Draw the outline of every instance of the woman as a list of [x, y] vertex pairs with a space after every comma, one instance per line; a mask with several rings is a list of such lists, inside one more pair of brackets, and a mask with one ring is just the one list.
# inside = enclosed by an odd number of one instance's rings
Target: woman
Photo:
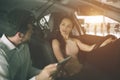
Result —
[[[52, 46], [54, 54], [58, 62], [62, 61], [65, 57], [69, 56], [73, 57], [64, 65], [64, 75], [71, 76], [72, 76], [79, 73], [81, 70], [83, 66], [80, 62], [78, 58], [78, 56], [79, 50], [80, 50], [84, 51], [89, 52], [93, 50], [95, 46], [95, 44], [91, 45], [88, 45], [83, 43], [79, 40], [76, 38], [72, 37], [71, 32], [74, 26], [74, 21], [73, 23], [72, 18], [66, 16], [62, 18], [61, 19], [59, 26], [58, 24], [59, 28], [58, 33], [57, 33], [55, 38], [52, 41]], [[106, 44], [104, 43], [103, 45], [106, 45], [107, 44], [108, 41], [106, 41]]]

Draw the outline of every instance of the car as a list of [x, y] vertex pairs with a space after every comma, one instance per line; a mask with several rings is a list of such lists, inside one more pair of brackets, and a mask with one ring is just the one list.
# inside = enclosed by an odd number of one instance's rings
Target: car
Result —
[[[74, 30], [73, 33], [74, 36], [79, 39], [85, 43], [89, 44], [93, 44], [96, 43], [98, 48], [102, 42], [109, 38], [115, 36], [118, 40], [119, 38], [119, 27], [116, 29], [118, 33], [118, 34], [114, 33], [115, 31], [116, 30], [112, 30], [110, 36], [107, 36], [110, 34], [106, 34], [106, 30], [105, 32], [105, 35], [100, 36], [98, 35], [92, 35], [89, 33], [84, 31], [86, 31], [87, 30], [85, 21], [85, 17], [80, 19], [79, 16], [91, 16], [102, 15], [103, 18], [102, 19], [106, 18], [106, 17], [111, 19], [115, 22], [114, 26], [116, 24], [120, 24], [120, 9], [119, 4], [117, 5], [119, 6], [113, 5], [114, 3], [120, 3], [120, 1], [118, 0], [110, 0], [107, 4], [107, 0], [105, 0], [105, 2], [101, 0], [1, 0], [0, 3], [0, 18], [1, 16], [0, 23], [0, 28], [1, 26], [0, 34], [2, 34], [2, 26], [4, 26], [4, 20], [6, 16], [7, 13], [11, 10], [15, 8], [21, 8], [29, 10], [34, 13], [36, 20], [36, 22], [34, 23], [36, 26], [31, 40], [30, 40], [29, 44], [33, 66], [37, 67], [38, 68], [44, 68], [46, 65], [57, 62], [57, 61], [53, 53], [53, 52], [50, 41], [48, 40], [55, 35], [51, 33], [54, 31], [55, 31], [57, 26], [55, 26], [59, 20], [59, 17], [66, 14], [72, 16], [74, 19], [76, 25]], [[115, 75], [115, 77], [119, 78], [120, 68], [119, 70], [120, 65], [120, 61], [119, 57], [120, 52], [119, 49], [117, 49], [113, 48], [113, 44], [109, 44], [108, 47], [106, 47], [103, 49], [100, 48], [98, 51], [94, 50], [94, 51], [90, 53], [95, 53], [93, 54], [85, 55], [86, 52], [81, 51], [81, 59], [83, 59], [83, 61], [90, 63], [90, 64], [95, 66], [105, 73], [107, 73], [111, 79], [112, 74], [113, 75]], [[120, 43], [116, 43], [115, 45], [119, 46], [116, 48], [120, 48]], [[109, 48], [108, 49], [109, 45], [111, 50], [108, 50]], [[116, 54], [115, 53], [114, 55], [115, 51], [117, 51]], [[104, 53], [108, 53], [106, 54], [104, 56]], [[81, 21], [83, 22], [79, 22], [79, 20]], [[111, 24], [112, 26], [114, 25], [112, 24]], [[99, 30], [100, 29], [96, 30], [99, 31]], [[112, 3], [113, 1], [113, 4], [111, 4]]]

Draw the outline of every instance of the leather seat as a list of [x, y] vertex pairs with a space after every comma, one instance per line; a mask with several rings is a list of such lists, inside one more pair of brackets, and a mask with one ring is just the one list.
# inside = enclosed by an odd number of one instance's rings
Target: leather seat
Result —
[[31, 56], [33, 64], [33, 66], [37, 67], [38, 68], [42, 68], [51, 63], [55, 63], [56, 61], [55, 57], [54, 57], [52, 49], [48, 39], [46, 38], [44, 38], [43, 34], [44, 36], [44, 34], [40, 28], [36, 28], [35, 33], [33, 33], [30, 43], [29, 42]]

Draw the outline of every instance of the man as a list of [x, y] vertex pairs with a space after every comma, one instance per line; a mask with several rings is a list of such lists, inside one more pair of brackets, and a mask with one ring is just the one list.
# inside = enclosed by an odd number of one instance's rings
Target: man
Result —
[[[33, 31], [33, 29], [32, 31], [33, 25], [34, 17], [32, 13], [26, 10], [20, 9], [15, 9], [11, 11], [10, 11], [7, 16], [6, 22], [7, 26], [4, 26], [5, 30], [4, 28], [3, 34], [0, 40], [0, 80], [26, 80], [34, 76], [35, 76], [34, 79], [39, 80], [50, 80], [52, 79], [51, 75], [55, 70], [56, 72], [56, 64], [51, 64], [47, 66], [42, 70], [37, 69], [32, 67], [30, 58], [29, 49], [27, 43], [29, 40]], [[2, 28], [1, 26], [0, 28]]]

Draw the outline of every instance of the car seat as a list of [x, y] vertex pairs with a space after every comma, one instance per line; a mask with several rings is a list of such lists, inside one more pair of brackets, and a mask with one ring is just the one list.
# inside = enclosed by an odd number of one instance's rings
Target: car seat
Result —
[[55, 60], [51, 46], [48, 40], [46, 40], [48, 39], [44, 37], [44, 34], [40, 28], [41, 27], [36, 27], [36, 28], [33, 34], [29, 44], [30, 48], [32, 63], [33, 61], [33, 66], [37, 67], [38, 68], [42, 68], [49, 64], [54, 63], [57, 61]]

